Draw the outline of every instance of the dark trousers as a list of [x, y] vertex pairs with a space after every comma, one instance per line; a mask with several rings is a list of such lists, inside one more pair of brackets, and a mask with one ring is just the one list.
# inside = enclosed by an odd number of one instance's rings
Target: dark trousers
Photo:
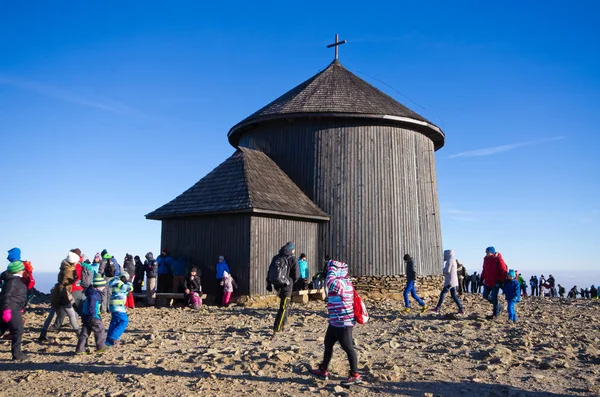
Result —
[[459, 309], [459, 310], [463, 310], [463, 308], [460, 300], [457, 295], [456, 291], [456, 287], [445, 286], [442, 290], [436, 307], [438, 309], [440, 309], [443, 303], [445, 296], [448, 292], [450, 292], [453, 299], [457, 305]]
[[534, 296], [539, 296], [539, 290], [537, 286], [532, 286], [531, 288], [532, 290], [531, 295]]
[[158, 274], [157, 287], [157, 292], [160, 293], [168, 293], [173, 291], [171, 291], [173, 284], [172, 275], [170, 274]]
[[106, 347], [105, 343], [106, 339], [106, 332], [102, 320], [93, 317], [85, 316], [83, 318], [83, 323], [79, 337], [76, 349], [76, 353], [85, 352], [86, 347], [89, 336], [93, 333], [94, 334], [96, 347], [98, 350], [102, 349]]
[[23, 321], [22, 316], [19, 310], [12, 310], [11, 308], [12, 316], [11, 320], [7, 323], [0, 319], [0, 338], [8, 330], [12, 336], [11, 349], [13, 359], [17, 359], [23, 356], [21, 349], [22, 340], [22, 336], [24, 332]]
[[291, 292], [286, 292], [282, 291], [279, 292], [280, 302], [280, 306], [276, 316], [273, 330], [276, 332], [282, 331], [287, 323], [288, 313], [289, 308], [291, 299]]
[[333, 348], [336, 342], [338, 342], [347, 355], [352, 374], [357, 373], [357, 356], [354, 347], [352, 332], [353, 327], [335, 327], [329, 324], [325, 337], [324, 343], [325, 347], [324, 358], [321, 365], [322, 369], [327, 369], [333, 354]]
[[218, 306], [222, 305], [223, 298], [224, 292], [224, 287], [222, 284], [221, 286], [222, 278], [217, 278], [216, 280], [217, 286], [217, 290], [215, 300]]
[[471, 285], [471, 293], [477, 293], [478, 287], [477, 283], [476, 282], [472, 282]]

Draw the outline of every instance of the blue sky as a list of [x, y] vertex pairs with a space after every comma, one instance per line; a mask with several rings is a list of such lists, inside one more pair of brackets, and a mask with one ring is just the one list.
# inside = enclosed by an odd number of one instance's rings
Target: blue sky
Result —
[[0, 196], [0, 248], [20, 247], [38, 270], [53, 271], [69, 249], [78, 246], [89, 255], [106, 248], [120, 259], [128, 252], [136, 254], [159, 250], [160, 224], [143, 217], [189, 187], [234, 152], [225, 138], [230, 126], [329, 65], [334, 51], [325, 48], [337, 33], [349, 42], [340, 48], [340, 59], [346, 68], [439, 125], [447, 134], [446, 146], [436, 153], [444, 247], [454, 249], [470, 271], [480, 268], [485, 246], [495, 245], [508, 263], [527, 274], [544, 270], [585, 272], [600, 282], [593, 250], [600, 238], [599, 172], [600, 28], [595, 19], [600, 7], [596, 2], [536, 1], [502, 2], [391, 2], [365, 7], [365, 2], [304, 2], [297, 6], [264, 2], [225, 2], [202, 5], [198, 2], [98, 2], [94, 5], [66, 1], [4, 4], [0, 17], [0, 134], [5, 159], [0, 169], [3, 190]]

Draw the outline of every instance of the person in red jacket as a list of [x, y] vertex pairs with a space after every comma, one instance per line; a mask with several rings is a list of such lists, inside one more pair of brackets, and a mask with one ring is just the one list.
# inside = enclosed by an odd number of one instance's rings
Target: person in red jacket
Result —
[[498, 300], [498, 294], [501, 287], [505, 281], [507, 276], [507, 266], [503, 259], [501, 254], [497, 252], [493, 246], [486, 248], [486, 256], [484, 257], [483, 270], [481, 276], [484, 285], [483, 298], [492, 303], [493, 307], [493, 312], [491, 316], [488, 316], [489, 319], [496, 318], [499, 316], [503, 309]]

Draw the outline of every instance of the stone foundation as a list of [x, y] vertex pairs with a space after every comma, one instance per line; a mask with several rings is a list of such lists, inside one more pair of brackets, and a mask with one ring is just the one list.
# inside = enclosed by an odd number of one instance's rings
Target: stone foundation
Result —
[[[400, 276], [366, 276], [352, 277], [352, 281], [355, 287], [360, 294], [365, 297], [376, 300], [383, 299], [403, 300], [403, 291], [406, 285], [406, 275]], [[444, 276], [440, 275], [431, 275], [429, 276], [418, 276], [416, 282], [416, 288], [418, 295], [422, 298], [434, 297], [436, 300], [443, 286]]]

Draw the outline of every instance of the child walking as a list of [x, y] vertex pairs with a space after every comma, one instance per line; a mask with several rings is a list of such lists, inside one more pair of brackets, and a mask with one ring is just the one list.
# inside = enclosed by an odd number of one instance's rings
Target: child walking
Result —
[[223, 271], [223, 275], [221, 283], [223, 287], [223, 295], [222, 306], [229, 306], [231, 296], [233, 291], [238, 288], [238, 287], [235, 281], [232, 277], [227, 271]]
[[456, 291], [459, 284], [457, 273], [457, 262], [455, 258], [453, 250], [444, 250], [444, 264], [443, 273], [445, 277], [444, 286], [441, 292], [437, 305], [432, 311], [434, 313], [439, 313], [446, 294], [450, 292], [452, 297], [459, 309], [458, 314], [464, 314], [464, 310], [461, 302], [457, 295]]
[[23, 319], [21, 314], [27, 303], [27, 288], [22, 278], [25, 272], [25, 265], [19, 260], [14, 260], [8, 266], [7, 270], [0, 275], [3, 286], [0, 296], [0, 337], [2, 337], [6, 331], [9, 331], [11, 336], [11, 347], [12, 359], [19, 361], [28, 358], [21, 352], [22, 337], [24, 330]]
[[126, 309], [126, 303], [127, 297], [133, 289], [130, 279], [129, 273], [124, 272], [119, 276], [114, 278], [110, 281], [109, 286], [111, 289], [111, 294], [109, 304], [109, 310], [111, 314], [111, 320], [108, 331], [106, 341], [106, 346], [113, 346], [117, 344], [120, 338], [127, 328], [129, 321]]
[[424, 302], [417, 294], [415, 285], [416, 281], [416, 267], [413, 258], [409, 254], [405, 254], [403, 258], [405, 262], [406, 266], [406, 273], [407, 283], [403, 292], [405, 307], [401, 312], [403, 314], [407, 314], [410, 312], [411, 308], [409, 297], [409, 294], [415, 299], [421, 308], [421, 312], [424, 313], [428, 310], [428, 306]]
[[352, 331], [355, 324], [354, 311], [354, 288], [351, 281], [348, 276], [348, 269], [347, 264], [333, 260], [329, 260], [328, 269], [326, 279], [326, 288], [328, 296], [327, 304], [327, 308], [329, 316], [329, 325], [327, 329], [324, 342], [325, 348], [324, 357], [322, 362], [317, 369], [311, 370], [311, 374], [321, 379], [328, 380], [329, 375], [328, 368], [333, 352], [333, 348], [336, 342], [339, 342], [343, 350], [346, 352], [350, 366], [350, 372], [349, 376], [346, 380], [341, 382], [341, 385], [348, 386], [361, 383], [361, 378], [357, 371], [357, 357], [354, 346]]
[[507, 303], [508, 317], [509, 321], [517, 322], [516, 309], [516, 303], [520, 301], [520, 286], [518, 281], [515, 277], [515, 271], [511, 269], [507, 275], [507, 280], [505, 281], [503, 289]]
[[96, 274], [93, 280], [92, 286], [87, 288], [85, 292], [86, 298], [83, 305], [82, 314], [83, 325], [80, 332], [76, 349], [76, 354], [86, 354], [86, 346], [90, 334], [94, 333], [97, 352], [102, 353], [109, 350], [105, 343], [106, 337], [106, 332], [100, 316], [102, 302], [106, 281], [102, 275]]
[[197, 267], [192, 267], [189, 275], [185, 278], [184, 283], [184, 294], [185, 300], [190, 307], [194, 309], [198, 309], [202, 306], [202, 302], [201, 298], [202, 294], [201, 280], [197, 273]]

